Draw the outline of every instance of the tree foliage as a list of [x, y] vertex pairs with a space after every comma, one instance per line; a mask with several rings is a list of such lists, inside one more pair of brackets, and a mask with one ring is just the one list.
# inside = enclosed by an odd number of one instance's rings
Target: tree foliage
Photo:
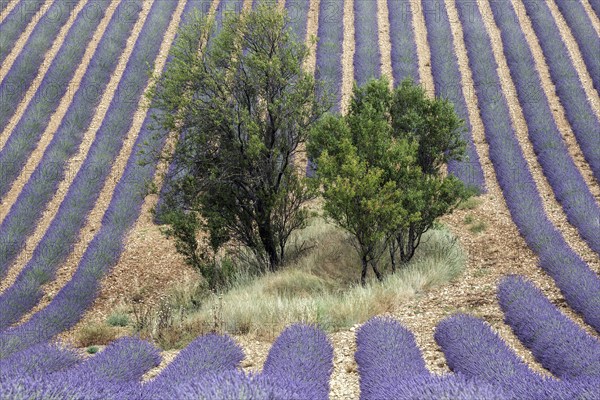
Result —
[[171, 131], [179, 138], [170, 155], [160, 155], [176, 166], [168, 178], [163, 218], [187, 259], [194, 262], [195, 253], [199, 250], [195, 241], [200, 231], [208, 232], [208, 241], [213, 253], [232, 240], [249, 248], [263, 266], [275, 271], [285, 259], [285, 245], [292, 231], [305, 226], [306, 212], [301, 206], [316, 193], [294, 170], [293, 161], [306, 139], [309, 129], [328, 109], [330, 103], [313, 78], [302, 70], [302, 65], [309, 53], [309, 48], [294, 38], [289, 29], [289, 19], [275, 7], [259, 6], [254, 10], [237, 15], [227, 15], [220, 30], [216, 32], [214, 20], [198, 14], [180, 32], [172, 53], [173, 59], [162, 76], [155, 77], [155, 84], [150, 93], [153, 106], [162, 111], [157, 118], [159, 132]]
[[312, 130], [308, 147], [309, 155], [317, 161], [316, 177], [322, 186], [326, 214], [344, 229], [351, 233], [362, 261], [361, 284], [365, 283], [367, 269], [370, 264], [376, 276], [381, 279], [377, 264], [386, 248], [390, 251], [393, 270], [398, 257], [403, 265], [411, 259], [420, 242], [422, 234], [432, 227], [437, 218], [451, 211], [462, 200], [471, 194], [455, 176], [443, 176], [442, 165], [452, 159], [461, 159], [465, 153], [465, 143], [460, 139], [462, 122], [456, 115], [451, 104], [445, 100], [428, 98], [422, 88], [409, 81], [403, 82], [391, 92], [387, 79], [370, 80], [364, 87], [354, 87], [348, 113], [343, 116], [326, 115]]

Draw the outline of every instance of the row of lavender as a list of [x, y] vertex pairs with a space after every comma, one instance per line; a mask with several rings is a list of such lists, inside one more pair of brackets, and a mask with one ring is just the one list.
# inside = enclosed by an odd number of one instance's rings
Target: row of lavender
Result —
[[[434, 337], [444, 353], [452, 374], [436, 375], [429, 372], [412, 333], [395, 320], [387, 317], [376, 317], [364, 324], [356, 333], [357, 350], [355, 356], [358, 367], [362, 399], [428, 399], [449, 398], [472, 399], [594, 399], [600, 391], [600, 341], [586, 333], [564, 315], [531, 283], [519, 276], [508, 276], [499, 285], [498, 298], [506, 320], [517, 336], [532, 352], [537, 361], [557, 378], [544, 376], [530, 369], [486, 322], [468, 315], [457, 314], [441, 321], [436, 328]], [[261, 373], [246, 375], [237, 369], [244, 356], [243, 351], [230, 337], [211, 334], [197, 338], [154, 378], [141, 384], [142, 376], [161, 361], [157, 351], [151, 344], [135, 338], [123, 338], [114, 342], [98, 355], [84, 361], [71, 349], [52, 344], [39, 345], [0, 360], [0, 394], [13, 398], [28, 398], [33, 395], [47, 399], [79, 398], [96, 399], [161, 399], [165, 398], [256, 399], [288, 398], [293, 399], [327, 399], [329, 392], [329, 382], [333, 369], [333, 350], [325, 334], [315, 327], [297, 324], [284, 330], [272, 346]]]
[[[600, 143], [597, 138], [600, 131], [600, 121], [595, 114], [587, 97], [566, 46], [562, 39], [555, 21], [546, 2], [534, 0], [522, 0], [532, 24], [550, 71], [550, 75], [565, 111], [566, 116], [571, 126], [585, 158], [593, 172], [596, 180], [600, 181]], [[598, 43], [597, 37], [591, 42], [592, 48], [594, 43]], [[577, 21], [576, 25], [585, 23], [585, 21]], [[597, 55], [597, 48], [592, 54]], [[593, 68], [590, 73], [594, 72]]]
[[[16, 352], [46, 341], [77, 323], [96, 297], [101, 278], [116, 264], [123, 249], [123, 242], [127, 233], [139, 216], [144, 197], [146, 185], [153, 178], [156, 165], [142, 162], [144, 155], [138, 151], [145, 142], [151, 148], [147, 151], [159, 151], [164, 144], [157, 139], [150, 128], [152, 121], [152, 113], [148, 113], [134, 145], [134, 150], [116, 187], [107, 210], [102, 220], [102, 226], [86, 250], [72, 278], [58, 293], [49, 305], [26, 322], [16, 327], [7, 329], [0, 334], [0, 359]], [[159, 0], [154, 2], [137, 42], [122, 81], [130, 85], [137, 85], [140, 95], [148, 80], [144, 63], [154, 60], [160, 47], [162, 37], [171, 19], [177, 3]], [[109, 119], [118, 114], [116, 101], [109, 106]], [[185, 6], [188, 13], [193, 6], [201, 6], [203, 2], [192, 0]], [[120, 104], [127, 111], [127, 104]], [[128, 126], [132, 125], [129, 118]]]
[[[0, 227], [0, 271], [6, 271], [23, 246], [27, 236], [34, 228], [65, 176], [68, 161], [77, 151], [92, 120], [107, 85], [118, 63], [121, 54], [141, 9], [141, 3], [136, 4], [138, 13], [127, 18], [121, 18], [125, 6], [130, 9], [132, 2], [124, 2], [119, 5], [102, 38], [70, 106], [38, 166], [22, 190], [13, 206]], [[40, 286], [52, 278], [57, 267], [62, 264], [71, 250], [71, 244], [78, 238], [80, 228], [85, 221], [102, 181], [100, 172], [107, 171], [109, 167], [99, 165], [97, 159], [89, 158], [85, 162], [47, 231], [34, 251], [32, 257], [18, 276], [14, 284], [0, 295], [0, 331], [14, 323], [38, 301], [41, 295]], [[92, 87], [94, 96], [89, 95]], [[124, 97], [118, 94], [116, 99]], [[105, 134], [111, 134], [105, 129]]]
[[539, 257], [541, 267], [553, 278], [564, 295], [569, 305], [583, 316], [586, 322], [600, 332], [600, 305], [598, 301], [600, 290], [600, 278], [589, 267], [567, 244], [561, 235], [544, 214], [541, 199], [515, 135], [514, 128], [507, 117], [510, 113], [499, 79], [489, 36], [487, 35], [477, 3], [466, 1], [457, 1], [457, 6], [472, 73], [488, 144], [490, 157], [513, 220], [529, 246]]
[[467, 144], [467, 152], [468, 160], [462, 161], [451, 161], [448, 165], [448, 170], [468, 185], [475, 187], [481, 192], [485, 192], [485, 180], [477, 151], [474, 144], [472, 134], [472, 127], [467, 108], [459, 66], [452, 42], [452, 32], [449, 18], [444, 7], [438, 2], [427, 1], [422, 4], [431, 55], [431, 68], [434, 81], [436, 96], [446, 98], [452, 102], [459, 117], [465, 120], [465, 130], [463, 134], [463, 139]]
[[[4, 62], [6, 58], [12, 50], [17, 40], [31, 21], [35, 15], [41, 8], [45, 1], [46, 0], [33, 0], [29, 1], [20, 1], [18, 5], [7, 15], [5, 19], [0, 25], [0, 65]], [[5, 5], [8, 3], [3, 0], [3, 4]]]
[[511, 2], [490, 2], [495, 21], [500, 29], [505, 55], [528, 128], [529, 139], [556, 198], [562, 206], [568, 219], [578, 230], [581, 235], [593, 250], [600, 254], [600, 219], [589, 217], [595, 215], [600, 216], [600, 210], [593, 195], [573, 161], [563, 140], [552, 114], [548, 100], [542, 88], [540, 76], [513, 7]]

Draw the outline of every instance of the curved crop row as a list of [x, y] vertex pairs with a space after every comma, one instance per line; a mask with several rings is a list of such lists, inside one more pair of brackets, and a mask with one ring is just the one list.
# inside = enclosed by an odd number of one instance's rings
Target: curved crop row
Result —
[[476, 3], [458, 1], [456, 4], [463, 29], [464, 37], [479, 103], [491, 160], [513, 220], [530, 248], [539, 256], [541, 266], [555, 281], [570, 306], [576, 311], [583, 315], [585, 321], [600, 332], [600, 306], [597, 295], [600, 291], [600, 279], [589, 267], [566, 243], [561, 235], [544, 214], [540, 197], [517, 140], [509, 119], [509, 109], [500, 85], [490, 41], [482, 21], [482, 17]]
[[361, 399], [376, 399], [380, 398], [382, 388], [395, 386], [401, 381], [419, 377], [429, 377], [430, 374], [426, 367], [420, 351], [417, 346], [413, 334], [394, 319], [382, 317], [375, 317], [364, 324], [357, 330], [356, 335], [357, 350], [355, 356], [360, 377]]
[[550, 71], [551, 78], [555, 85], [556, 91], [565, 110], [566, 116], [571, 126], [585, 158], [593, 172], [596, 179], [600, 182], [600, 141], [598, 141], [598, 132], [600, 132], [600, 122], [591, 107], [569, 54], [566, 46], [562, 39], [557, 26], [547, 5], [544, 1], [530, 0], [522, 0], [538, 39]]
[[539, 162], [553, 190], [555, 196], [562, 206], [569, 221], [577, 228], [581, 235], [594, 251], [600, 254], [600, 218], [589, 217], [595, 215], [600, 216], [600, 209], [582, 176], [572, 160], [555, 122], [546, 96], [541, 86], [541, 81], [531, 51], [527, 45], [525, 36], [518, 23], [517, 16], [510, 2], [492, 1], [490, 5], [497, 24], [500, 29], [506, 58], [528, 128], [529, 137]]
[[[82, 84], [43, 157], [0, 227], [0, 272], [5, 272], [23, 247], [27, 237], [34, 229], [37, 222], [63, 179], [68, 161], [76, 152], [90, 123], [101, 98], [100, 93], [107, 84], [118, 63], [120, 53], [125, 46], [137, 18], [119, 18], [120, 7], [131, 7], [122, 2], [115, 13], [83, 79]], [[85, 221], [87, 212], [93, 204], [92, 198], [98, 191], [101, 168], [108, 169], [93, 160], [82, 167], [50, 226], [33, 253], [32, 257], [18, 276], [14, 284], [0, 295], [0, 331], [15, 322], [37, 303], [41, 295], [40, 286], [51, 279], [57, 266], [66, 259], [71, 249], [71, 245], [78, 236], [79, 228]], [[90, 97], [87, 87], [99, 91]]]
[[37, 376], [45, 374], [49, 374], [73, 367], [82, 361], [74, 349], [63, 347], [54, 343], [44, 343], [12, 355], [4, 359], [0, 360], [0, 381], [14, 379], [18, 376]]
[[292, 31], [295, 35], [300, 41], [304, 42], [307, 32], [308, 14], [310, 6], [310, 0], [285, 0], [285, 8], [287, 12], [290, 19], [290, 23]]
[[581, 51], [582, 56], [594, 85], [596, 90], [600, 92], [600, 38], [596, 32], [588, 15], [583, 5], [580, 1], [564, 0], [554, 0], [568, 25]]
[[177, 387], [182, 386], [197, 380], [210, 373], [218, 373], [235, 369], [244, 358], [243, 350], [228, 336], [222, 336], [214, 334], [199, 337], [186, 346], [166, 368], [154, 379], [143, 385], [142, 392], [143, 397], [150, 397], [155, 394], [169, 398], [177, 398]]
[[45, 2], [45, 0], [32, 0], [30, 1], [20, 1], [18, 5], [10, 12], [0, 26], [0, 65], [2, 64], [15, 45], [16, 41]]
[[[25, 46], [0, 85], [0, 95], [2, 100], [0, 104], [0, 133], [4, 130], [16, 110], [16, 106], [20, 103], [37, 74], [45, 55], [62, 27], [70, 16], [70, 12], [76, 2], [72, 0], [66, 1], [55, 1], [37, 24]], [[1, 155], [7, 148], [0, 149]], [[2, 164], [2, 169], [6, 168]]]
[[463, 139], [467, 144], [467, 152], [468, 160], [462, 161], [451, 160], [448, 164], [448, 170], [468, 185], [476, 188], [481, 192], [485, 192], [485, 180], [478, 154], [475, 147], [471, 133], [472, 129], [463, 90], [462, 80], [457, 59], [452, 42], [452, 33], [449, 18], [444, 4], [426, 0], [422, 3], [431, 56], [431, 67], [434, 83], [436, 96], [446, 98], [454, 104], [457, 115], [465, 121], [465, 130], [463, 134]]
[[53, 378], [67, 377], [70, 382], [79, 382], [93, 381], [101, 385], [106, 383], [115, 384], [124, 384], [134, 382], [140, 382], [143, 375], [152, 368], [159, 365], [161, 358], [158, 349], [148, 342], [135, 337], [124, 337], [111, 342], [103, 351], [79, 364], [54, 374]]
[[[95, 299], [100, 279], [115, 265], [121, 253], [125, 235], [138, 218], [148, 182], [154, 175], [155, 165], [139, 165], [143, 156], [135, 151], [129, 159], [123, 174], [114, 191], [110, 204], [102, 219], [102, 226], [87, 248], [72, 279], [63, 287], [48, 306], [36, 314], [27, 322], [14, 328], [10, 328], [0, 334], [0, 358], [19, 350], [47, 340], [75, 324]], [[161, 38], [178, 3], [159, 0], [154, 3], [147, 18], [123, 78], [118, 86], [136, 87], [138, 101], [148, 79], [145, 68], [146, 62], [154, 60], [160, 47]], [[120, 97], [109, 106], [108, 119], [104, 121], [101, 130], [108, 132], [102, 135], [121, 142], [131, 125], [133, 114], [138, 102], [135, 98], [129, 103]], [[146, 142], [155, 147], [152, 151], [158, 151], [158, 146], [162, 146], [161, 142], [153, 139], [148, 125], [152, 125], [151, 116], [147, 115], [134, 147], [136, 150]], [[97, 154], [103, 161], [109, 158], [107, 150], [91, 150], [90, 155]], [[108, 174], [111, 161], [108, 160], [106, 171], [102, 170], [104, 178]], [[119, 127], [126, 128], [124, 132], [120, 131]]]
[[378, 78], [380, 75], [380, 68], [381, 52], [379, 46], [379, 32], [377, 16], [378, 12], [378, 8], [377, 1], [369, 0], [354, 0], [353, 4], [354, 10], [354, 22], [355, 34], [354, 38], [355, 46], [354, 61], [354, 79], [359, 86], [364, 85], [370, 78]]
[[11, 185], [18, 176], [30, 155], [35, 148], [50, 119], [68, 88], [69, 83], [98, 25], [104, 16], [109, 0], [95, 0], [90, 2], [82, 9], [66, 37], [64, 42], [49, 68], [32, 100], [14, 129], [0, 154], [0, 163], [3, 172], [0, 176], [0, 200], [10, 189]]
[[547, 369], [559, 378], [568, 379], [587, 377], [600, 378], [600, 340], [589, 335], [563, 314], [545, 297], [541, 291], [530, 282], [519, 276], [507, 276], [500, 284], [498, 290], [498, 301], [505, 315], [505, 321], [513, 330], [522, 343], [530, 349], [537, 360]]
[[596, 15], [596, 16], [600, 18], [600, 0], [589, 0], [589, 2]]
[[344, 12], [342, 3], [337, 1], [325, 0], [320, 0], [320, 6], [318, 28], [317, 35], [319, 39], [316, 50], [316, 64], [315, 79], [327, 82], [329, 91], [334, 95], [334, 104], [332, 108], [332, 112], [339, 112], [341, 104], [342, 60], [344, 29], [343, 16]]
[[418, 60], [414, 29], [412, 25], [412, 21], [411, 0], [387, 0], [390, 29], [392, 73], [395, 84], [399, 83], [406, 78], [411, 78], [415, 82], [419, 82]]

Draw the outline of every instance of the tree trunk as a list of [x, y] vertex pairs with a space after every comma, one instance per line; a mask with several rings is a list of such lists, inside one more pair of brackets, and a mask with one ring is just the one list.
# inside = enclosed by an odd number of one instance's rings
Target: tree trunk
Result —
[[389, 250], [391, 263], [392, 273], [395, 273], [396, 271], [396, 264], [395, 255], [396, 245], [394, 239], [390, 240]]
[[372, 268], [373, 270], [378, 280], [378, 281], [382, 282], [383, 280], [381, 273], [378, 270], [377, 263], [374, 261], [371, 262]]
[[276, 271], [280, 263], [279, 257], [273, 236], [273, 234], [270, 223], [267, 223], [259, 225], [259, 234], [261, 238], [261, 241], [267, 254], [269, 258], [269, 270], [272, 272]]
[[366, 255], [363, 255], [362, 258], [362, 262], [361, 281], [361, 286], [363, 286], [363, 288], [366, 284], [366, 276], [368, 265], [368, 263]]

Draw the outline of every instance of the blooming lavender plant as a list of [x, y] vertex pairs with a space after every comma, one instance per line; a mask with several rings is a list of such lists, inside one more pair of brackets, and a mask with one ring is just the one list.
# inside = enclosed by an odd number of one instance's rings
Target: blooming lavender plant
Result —
[[307, 399], [329, 399], [329, 382], [333, 369], [333, 348], [326, 336], [320, 329], [309, 325], [295, 324], [285, 329], [278, 337], [271, 347], [263, 368], [262, 375], [272, 378], [279, 385], [282, 390], [288, 390], [300, 394]]
[[52, 115], [66, 92], [70, 81], [98, 25], [104, 16], [109, 0], [99, 0], [88, 3], [81, 11], [68, 33], [63, 44], [49, 68], [33, 98], [13, 131], [0, 155], [0, 165], [2, 165], [2, 174], [0, 174], [0, 199], [6, 194], [14, 181], [20, 173], [28, 158], [35, 148]]
[[600, 49], [600, 38], [594, 29], [591, 21], [583, 5], [580, 1], [566, 0], [554, 0], [568, 25], [581, 51], [582, 56], [596, 90], [600, 92], [600, 59], [599, 55]]
[[308, 12], [309, 10], [310, 2], [303, 0], [285, 0], [285, 8], [287, 12], [289, 18], [292, 31], [295, 35], [298, 40], [304, 41], [307, 33]]
[[0, 381], [14, 379], [18, 376], [37, 376], [56, 372], [73, 367], [82, 361], [74, 349], [53, 343], [44, 343], [20, 352], [18, 352], [7, 358], [0, 360]]
[[562, 206], [568, 219], [577, 229], [593, 250], [600, 254], [600, 217], [594, 218], [589, 216], [600, 216], [600, 208], [570, 156], [555, 122], [546, 96], [542, 89], [541, 82], [533, 57], [520, 26], [512, 4], [505, 1], [495, 1], [490, 3], [496, 23], [500, 29], [506, 58], [528, 128], [529, 137], [537, 157], [558, 201]]
[[600, 0], [589, 0], [589, 2], [594, 12], [595, 12], [596, 16], [600, 17]]
[[412, 22], [411, 0], [387, 0], [390, 29], [391, 57], [393, 79], [396, 84], [407, 78], [411, 78], [415, 82], [419, 82], [418, 62], [416, 44]]
[[228, 336], [210, 334], [199, 337], [186, 346], [168, 366], [155, 378], [144, 385], [141, 392], [143, 398], [177, 398], [180, 391], [176, 388], [198, 381], [207, 374], [219, 374], [236, 368], [244, 357], [242, 349]]
[[[62, 27], [68, 19], [72, 10], [77, 2], [73, 0], [63, 0], [65, 1], [54, 2], [37, 24], [23, 49], [0, 85], [0, 125], [0, 132], [4, 130], [16, 110], [15, 105], [21, 101], [30, 85], [36, 76], [46, 53]], [[0, 151], [0, 155], [7, 149], [5, 148]]]
[[505, 321], [513, 330], [522, 343], [530, 349], [537, 360], [547, 369], [559, 378], [568, 379], [587, 377], [596, 379], [600, 378], [600, 341], [595, 337], [589, 335], [563, 314], [545, 297], [541, 291], [525, 278], [513, 275], [505, 277], [498, 287], [498, 301], [505, 315]]
[[[550, 71], [550, 75], [555, 86], [556, 91], [565, 110], [566, 116], [571, 126], [585, 158], [592, 170], [596, 179], [600, 182], [600, 143], [597, 138], [600, 131], [600, 122], [594, 112], [583, 88], [565, 44], [562, 40], [557, 26], [546, 2], [534, 0], [522, 0], [532, 24]], [[598, 55], [596, 50], [594, 55]]]
[[496, 72], [497, 66], [494, 60], [489, 37], [486, 32], [477, 4], [469, 1], [457, 1], [456, 3], [463, 31], [481, 114], [489, 147], [490, 157], [496, 171], [497, 178], [513, 220], [528, 245], [539, 257], [541, 266], [555, 281], [570, 306], [584, 317], [585, 321], [600, 332], [600, 278], [590, 268], [566, 243], [561, 235], [544, 214], [540, 197], [508, 118], [509, 110]]
[[379, 48], [378, 11], [377, 2], [370, 0], [354, 0], [354, 22], [355, 34], [354, 38], [355, 46], [355, 50], [353, 63], [354, 67], [354, 78], [358, 86], [362, 86], [370, 79], [380, 77], [380, 64], [381, 56]]
[[416, 377], [428, 377], [430, 374], [426, 368], [421, 353], [416, 344], [413, 334], [394, 319], [383, 317], [374, 317], [360, 327], [356, 333], [357, 350], [355, 356], [359, 371], [361, 396], [362, 399], [378, 399], [385, 391], [381, 393], [381, 387], [393, 387], [400, 384], [400, 382]]
[[467, 160], [461, 161], [451, 160], [448, 164], [448, 170], [460, 179], [467, 185], [475, 188], [480, 192], [485, 192], [485, 181], [478, 154], [473, 141], [471, 125], [463, 89], [462, 80], [452, 40], [452, 33], [449, 18], [444, 3], [426, 0], [422, 2], [423, 12], [428, 33], [428, 39], [431, 55], [431, 64], [436, 96], [449, 99], [454, 105], [457, 115], [465, 121], [465, 129], [463, 133], [463, 139], [467, 144]]
[[[16, 41], [45, 2], [44, 0], [21, 1], [6, 17], [0, 26], [0, 64], [2, 64], [15, 45]], [[3, 1], [4, 6], [8, 5], [8, 1]], [[4, 93], [3, 90], [0, 94]]]

